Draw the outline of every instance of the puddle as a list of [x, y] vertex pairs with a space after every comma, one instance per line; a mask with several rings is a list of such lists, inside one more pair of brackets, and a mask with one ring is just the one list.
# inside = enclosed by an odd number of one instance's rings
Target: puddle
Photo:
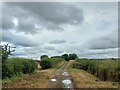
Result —
[[70, 84], [71, 84], [71, 80], [63, 80], [62, 82], [66, 85], [67, 83], [67, 85]]
[[62, 75], [67, 76], [69, 76], [69, 73], [67, 72], [63, 72]]
[[58, 81], [55, 79], [51, 79], [52, 82]]

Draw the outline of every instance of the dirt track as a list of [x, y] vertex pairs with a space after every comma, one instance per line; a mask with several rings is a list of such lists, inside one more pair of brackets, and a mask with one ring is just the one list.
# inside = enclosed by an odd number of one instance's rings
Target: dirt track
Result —
[[71, 76], [67, 69], [68, 65], [68, 62], [66, 62], [62, 67], [58, 69], [50, 79], [48, 86], [48, 88], [72, 88], [72, 90], [75, 90], [73, 89], [74, 87]]

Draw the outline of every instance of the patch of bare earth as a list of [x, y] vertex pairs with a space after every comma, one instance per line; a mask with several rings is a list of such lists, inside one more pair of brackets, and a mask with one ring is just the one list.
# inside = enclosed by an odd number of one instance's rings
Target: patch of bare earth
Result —
[[20, 79], [17, 80], [9, 84], [4, 84], [2, 85], [4, 89], [5, 88], [46, 88], [48, 84], [48, 80], [50, 79], [52, 75], [55, 71], [55, 69], [50, 69], [46, 70], [37, 70], [35, 74], [29, 75]]
[[[83, 70], [77, 69], [69, 68], [69, 71], [73, 79], [73, 82], [76, 88], [118, 88], [118, 83], [109, 81], [102, 81], [98, 79], [98, 78], [91, 74]], [[70, 61], [70, 64], [74, 63], [74, 61]]]

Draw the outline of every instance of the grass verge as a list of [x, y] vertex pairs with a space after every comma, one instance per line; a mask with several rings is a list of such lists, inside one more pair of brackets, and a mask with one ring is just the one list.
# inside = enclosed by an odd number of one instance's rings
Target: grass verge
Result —
[[75, 69], [71, 67], [71, 64], [75, 62], [76, 61], [70, 61], [69, 64], [68, 69], [73, 79], [73, 82], [76, 88], [118, 88], [118, 83], [116, 82], [106, 81], [102, 81], [98, 79], [98, 78], [91, 74], [83, 70], [79, 69]]

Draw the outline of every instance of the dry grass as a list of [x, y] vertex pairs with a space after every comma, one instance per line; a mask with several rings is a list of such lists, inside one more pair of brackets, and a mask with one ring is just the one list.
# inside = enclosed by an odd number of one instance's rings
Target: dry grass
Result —
[[7, 85], [5, 85], [4, 83], [3, 88], [8, 88], [6, 87], [11, 88], [46, 88], [48, 84], [48, 82], [50, 78], [55, 71], [55, 69], [49, 69], [47, 70], [37, 70], [35, 74], [29, 75], [23, 78], [17, 80]]
[[[69, 67], [69, 70], [71, 75], [73, 79], [74, 85], [75, 83], [76, 88], [117, 88], [118, 87], [118, 83], [105, 81], [101, 81], [93, 75], [88, 73], [89, 72], [87, 72], [83, 70], [78, 69], [74, 69]], [[68, 62], [70, 63], [69, 66], [73, 63], [75, 62], [73, 61]]]

